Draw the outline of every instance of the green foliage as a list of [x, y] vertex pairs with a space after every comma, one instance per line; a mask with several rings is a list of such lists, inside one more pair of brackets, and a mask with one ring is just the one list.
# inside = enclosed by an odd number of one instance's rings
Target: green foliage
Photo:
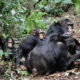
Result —
[[5, 39], [10, 35], [8, 34], [7, 34], [3, 33], [4, 40]]
[[56, 0], [43, 0], [38, 4], [37, 4], [36, 8], [37, 8], [44, 12], [48, 13], [48, 17], [49, 15], [54, 16], [61, 16], [64, 12], [64, 10], [62, 10], [62, 6], [63, 0], [60, 0], [56, 2]]
[[28, 71], [23, 71], [19, 69], [16, 70], [18, 74], [23, 75], [28, 75], [29, 74]]
[[68, 3], [71, 3], [71, 0], [53, 0], [56, 2]]
[[63, 8], [58, 7], [54, 7], [51, 11], [50, 9], [50, 13], [51, 13], [55, 16], [60, 16], [65, 12], [61, 9]]
[[[1, 2], [0, 0], [0, 8], [1, 6], [0, 13], [1, 11], [0, 16], [0, 27], [2, 27], [4, 33], [14, 35], [12, 36], [21, 35], [23, 31], [26, 27], [26, 22], [25, 21], [26, 15], [24, 15], [26, 11], [26, 8], [25, 8], [20, 4], [21, 0], [15, 0], [17, 1], [11, 0], [4, 0]], [[3, 3], [4, 6], [2, 6]]]
[[0, 56], [1, 58], [3, 54], [4, 54], [2, 50], [0, 50]]
[[7, 50], [6, 52], [3, 52], [3, 50], [0, 50], [0, 60], [3, 56], [4, 54], [6, 57], [10, 55], [8, 54], [12, 54], [11, 51]]
[[58, 3], [59, 2], [70, 3], [75, 5], [75, 10], [78, 12], [80, 12], [80, 0], [53, 0]]
[[80, 12], [80, 0], [72, 0], [73, 4], [74, 3], [76, 11], [79, 12]]
[[7, 50], [9, 51], [3, 52], [3, 50], [0, 50], [0, 57], [4, 56], [2, 55], [9, 56], [7, 55], [12, 54], [11, 51]]
[[[42, 0], [38, 3], [36, 2], [39, 1], [37, 0], [0, 0], [0, 26], [2, 29], [4, 33], [5, 38], [7, 35], [8, 34], [9, 34], [15, 37], [18, 36], [20, 36], [27, 32], [29, 33], [32, 29], [37, 28], [46, 28], [45, 25], [44, 21], [43, 20], [43, 16], [46, 15], [48, 15], [45, 17], [54, 16], [61, 16], [64, 12], [63, 8], [62, 7], [63, 3], [66, 2], [64, 3], [69, 3], [71, 4], [74, 3], [76, 10], [77, 11], [79, 12], [80, 10], [80, 0]], [[35, 5], [35, 8], [34, 5], [36, 3], [38, 4]], [[72, 3], [70, 2], [72, 1]]]
[[27, 22], [27, 32], [29, 33], [32, 29], [37, 28], [46, 28], [45, 24], [43, 22], [42, 17], [44, 13], [43, 13], [39, 11], [40, 12], [37, 11], [33, 12], [32, 11], [31, 16], [30, 14], [26, 20]]

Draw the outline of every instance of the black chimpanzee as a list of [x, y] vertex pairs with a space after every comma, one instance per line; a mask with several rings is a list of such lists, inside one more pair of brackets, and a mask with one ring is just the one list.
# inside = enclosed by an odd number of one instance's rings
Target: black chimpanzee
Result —
[[[65, 27], [70, 34], [73, 35], [74, 31], [73, 32], [74, 26], [73, 22], [69, 19], [67, 18], [63, 18], [65, 19], [62, 19], [58, 21], [61, 25]], [[70, 36], [70, 38], [69, 36], [66, 40], [68, 44], [69, 41], [69, 45], [73, 42], [75, 43], [75, 46], [74, 47], [72, 46], [73, 47], [69, 46], [69, 51], [72, 53], [70, 54], [75, 54], [76, 50], [80, 50], [80, 44], [78, 40]], [[72, 39], [72, 42], [71, 41]]]
[[61, 20], [57, 22], [59, 25], [56, 26], [56, 23], [53, 23], [52, 26], [51, 24], [48, 30], [46, 35], [48, 35], [54, 32], [54, 33], [57, 32], [58, 34], [62, 34], [66, 32], [69, 32], [71, 35], [73, 32], [74, 27], [72, 21], [69, 19], [61, 19]]
[[69, 31], [72, 35], [73, 33], [74, 25], [72, 21], [70, 19], [66, 18], [64, 19], [62, 19], [57, 22], [60, 22], [62, 25], [63, 26], [67, 29], [68, 33]]
[[70, 19], [66, 18], [59, 20], [59, 22], [65, 27], [71, 26], [73, 30], [74, 27], [74, 24], [73, 23]]
[[35, 75], [40, 75], [45, 74], [47, 75], [56, 71], [63, 71], [67, 69], [72, 62], [76, 59], [78, 58], [76, 57], [80, 58], [80, 54], [76, 56], [72, 57], [72, 55], [70, 58], [69, 53], [67, 47], [63, 41], [62, 42], [63, 37], [62, 39], [60, 35], [56, 33], [53, 33], [48, 36], [47, 37], [44, 41], [41, 42], [29, 53], [27, 63], [27, 67], [29, 71], [30, 71]]
[[[63, 36], [64, 35], [64, 36], [67, 36], [66, 39], [64, 39], [66, 41], [66, 43], [69, 43], [68, 45], [69, 50], [71, 52], [71, 54], [75, 54], [76, 51], [77, 49], [80, 50], [80, 44], [79, 41], [72, 37], [73, 30], [72, 29], [73, 29], [73, 23], [71, 22], [71, 20], [68, 19], [63, 19], [59, 21], [57, 23], [54, 23], [50, 26], [47, 32], [46, 37], [52, 33], [58, 33], [60, 36]], [[74, 44], [72, 46], [72, 42], [75, 43], [75, 46], [73, 47]], [[73, 41], [71, 42], [71, 41]], [[70, 30], [71, 29], [71, 30]], [[71, 43], [70, 42], [71, 42]]]
[[60, 23], [59, 22], [51, 24], [48, 30], [47, 31], [46, 36], [50, 35], [52, 33], [58, 33], [60, 35], [65, 34], [63, 33], [67, 32], [67, 29]]
[[17, 65], [16, 66], [20, 64], [20, 61], [21, 57], [25, 57], [23, 58], [27, 57], [28, 53], [41, 41], [43, 40], [44, 36], [44, 31], [43, 33], [42, 29], [36, 29], [31, 32], [33, 33], [28, 36], [26, 36], [28, 37], [24, 39], [21, 43], [17, 52], [17, 56], [15, 57], [17, 57], [16, 62]]
[[32, 31], [32, 35], [33, 33], [35, 35], [36, 32], [36, 35], [37, 36], [41, 39], [39, 40], [43, 40], [45, 35], [45, 31], [43, 29], [39, 28], [35, 29]]
[[66, 46], [67, 46], [69, 53], [72, 55], [76, 54], [76, 51], [80, 51], [80, 43], [77, 41], [79, 40], [77, 40], [71, 36], [64, 36], [63, 38], [63, 42], [64, 41]]
[[17, 48], [15, 47], [15, 43], [13, 38], [11, 37], [7, 37], [5, 41], [6, 49], [6, 53], [7, 51], [11, 53], [12, 54], [3, 55], [2, 59], [4, 60], [8, 60], [12, 59], [16, 57]]

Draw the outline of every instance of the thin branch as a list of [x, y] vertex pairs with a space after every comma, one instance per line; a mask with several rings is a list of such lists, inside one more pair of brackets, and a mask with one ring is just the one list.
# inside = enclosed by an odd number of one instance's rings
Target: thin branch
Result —
[[34, 9], [35, 7], [38, 3], [42, 1], [43, 0], [38, 0], [34, 5]]

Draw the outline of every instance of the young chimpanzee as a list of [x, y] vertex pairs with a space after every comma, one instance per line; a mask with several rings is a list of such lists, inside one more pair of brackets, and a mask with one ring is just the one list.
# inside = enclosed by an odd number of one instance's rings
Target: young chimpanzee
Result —
[[28, 35], [27, 38], [24, 39], [21, 43], [17, 52], [16, 58], [17, 56], [16, 61], [16, 66], [20, 64], [20, 60], [22, 57], [26, 58], [28, 54], [39, 42], [43, 40], [44, 36], [44, 31], [43, 33], [42, 29], [36, 29], [32, 31], [32, 34]]
[[12, 53], [16, 53], [15, 42], [13, 38], [12, 37], [8, 37], [6, 40], [6, 48], [10, 50], [11, 50]]
[[40, 40], [43, 40], [45, 35], [45, 31], [43, 29], [39, 28], [35, 29], [32, 31], [32, 35], [33, 33], [35, 36], [35, 32], [37, 37], [38, 36]]
[[11, 37], [7, 37], [5, 42], [6, 48], [6, 53], [7, 51], [11, 53], [12, 54], [3, 55], [2, 59], [5, 60], [9, 60], [15, 58], [17, 50], [16, 46], [15, 48], [15, 43], [13, 38]]
[[35, 75], [41, 75], [45, 74], [47, 75], [56, 71], [63, 71], [67, 69], [68, 67], [69, 69], [69, 67], [73, 62], [75, 60], [78, 58], [80, 58], [80, 54], [76, 56], [69, 56], [69, 53], [67, 47], [63, 41], [62, 42], [63, 37], [62, 39], [59, 34], [55, 33], [53, 33], [49, 35], [45, 40], [46, 41], [41, 42], [29, 53], [27, 62], [27, 66], [28, 70], [34, 74]]

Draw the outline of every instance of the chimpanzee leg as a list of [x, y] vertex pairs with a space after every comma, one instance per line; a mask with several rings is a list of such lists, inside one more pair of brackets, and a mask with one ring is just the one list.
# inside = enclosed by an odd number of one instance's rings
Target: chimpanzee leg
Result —
[[20, 59], [22, 56], [22, 52], [23, 52], [21, 48], [20, 47], [17, 51], [17, 53], [15, 55], [16, 60], [16, 64], [15, 64], [17, 68], [20, 64]]
[[78, 59], [80, 59], [80, 53], [79, 53], [77, 54], [76, 54], [70, 57], [67, 65], [68, 70], [73, 63], [74, 65], [74, 61], [76, 61]]

